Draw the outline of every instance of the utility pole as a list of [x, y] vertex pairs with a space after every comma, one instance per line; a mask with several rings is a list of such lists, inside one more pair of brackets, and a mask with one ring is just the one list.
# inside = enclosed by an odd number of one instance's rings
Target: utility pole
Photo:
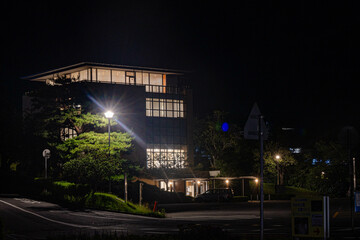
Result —
[[264, 203], [263, 184], [263, 170], [264, 166], [263, 151], [263, 134], [262, 125], [263, 117], [261, 114], [259, 117], [259, 131], [260, 151], [260, 239], [263, 240], [264, 238], [264, 208], [263, 203]]
[[263, 240], [264, 238], [264, 203], [263, 182], [263, 175], [264, 167], [263, 150], [264, 140], [267, 140], [268, 134], [268, 129], [267, 129], [264, 121], [264, 117], [261, 113], [256, 103], [255, 103], [251, 111], [247, 121], [244, 128], [244, 138], [251, 140], [259, 140], [260, 144], [260, 239]]

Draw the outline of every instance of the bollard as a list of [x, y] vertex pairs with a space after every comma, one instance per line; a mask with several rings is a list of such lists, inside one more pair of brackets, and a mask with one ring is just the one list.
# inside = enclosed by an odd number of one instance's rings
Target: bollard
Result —
[[153, 209], [153, 211], [154, 213], [156, 209], [157, 201], [155, 201]]

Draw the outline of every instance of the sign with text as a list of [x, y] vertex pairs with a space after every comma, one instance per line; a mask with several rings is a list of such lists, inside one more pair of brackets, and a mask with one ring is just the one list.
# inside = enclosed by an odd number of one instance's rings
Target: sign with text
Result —
[[292, 198], [291, 202], [292, 222], [292, 236], [295, 237], [325, 238], [329, 236], [329, 197], [313, 197], [305, 196], [303, 197], [298, 197]]

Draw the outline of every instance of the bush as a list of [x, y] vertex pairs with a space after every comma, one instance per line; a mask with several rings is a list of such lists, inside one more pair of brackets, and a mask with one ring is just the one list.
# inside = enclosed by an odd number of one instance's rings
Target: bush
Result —
[[128, 201], [128, 202], [125, 203], [125, 201], [112, 194], [95, 192], [95, 193], [89, 195], [86, 199], [85, 203], [85, 207], [96, 209], [107, 210], [119, 212], [130, 213], [149, 216], [158, 217], [165, 217], [165, 214], [161, 212], [154, 212], [150, 209], [144, 206], [140, 206], [132, 203]]
[[56, 201], [62, 202], [63, 204], [67, 204], [72, 206], [75, 207], [80, 207], [84, 205], [87, 196], [91, 193], [91, 189], [89, 185], [80, 184], [76, 184], [68, 182], [63, 181], [59, 181], [57, 182], [53, 182], [53, 183], [49, 191], [51, 192], [54, 199]]
[[44, 200], [52, 202], [69, 207], [74, 208], [82, 208], [84, 205], [86, 197], [91, 193], [91, 189], [89, 185], [77, 184], [72, 183], [63, 181], [59, 181], [53, 182], [51, 179], [37, 178], [34, 181], [31, 196], [39, 197]]

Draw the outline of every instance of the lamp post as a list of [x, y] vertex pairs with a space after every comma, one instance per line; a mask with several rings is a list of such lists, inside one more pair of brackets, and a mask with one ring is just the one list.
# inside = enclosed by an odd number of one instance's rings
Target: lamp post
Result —
[[110, 155], [110, 121], [112, 118], [114, 114], [112, 111], [108, 111], [104, 113], [106, 118], [108, 119], [108, 133], [109, 139], [108, 137], [109, 143], [109, 157]]
[[276, 185], [278, 186], [280, 184], [280, 180], [279, 167], [279, 161], [281, 157], [279, 157], [281, 156], [277, 154], [275, 157], [276, 161], [276, 168], [277, 174]]
[[[108, 135], [109, 151], [109, 161], [110, 159], [110, 143], [111, 145], [110, 138], [110, 121], [114, 115], [115, 114], [111, 111], [108, 111], [104, 113], [105, 116], [108, 120]], [[111, 180], [109, 176], [109, 192], [111, 192]]]

